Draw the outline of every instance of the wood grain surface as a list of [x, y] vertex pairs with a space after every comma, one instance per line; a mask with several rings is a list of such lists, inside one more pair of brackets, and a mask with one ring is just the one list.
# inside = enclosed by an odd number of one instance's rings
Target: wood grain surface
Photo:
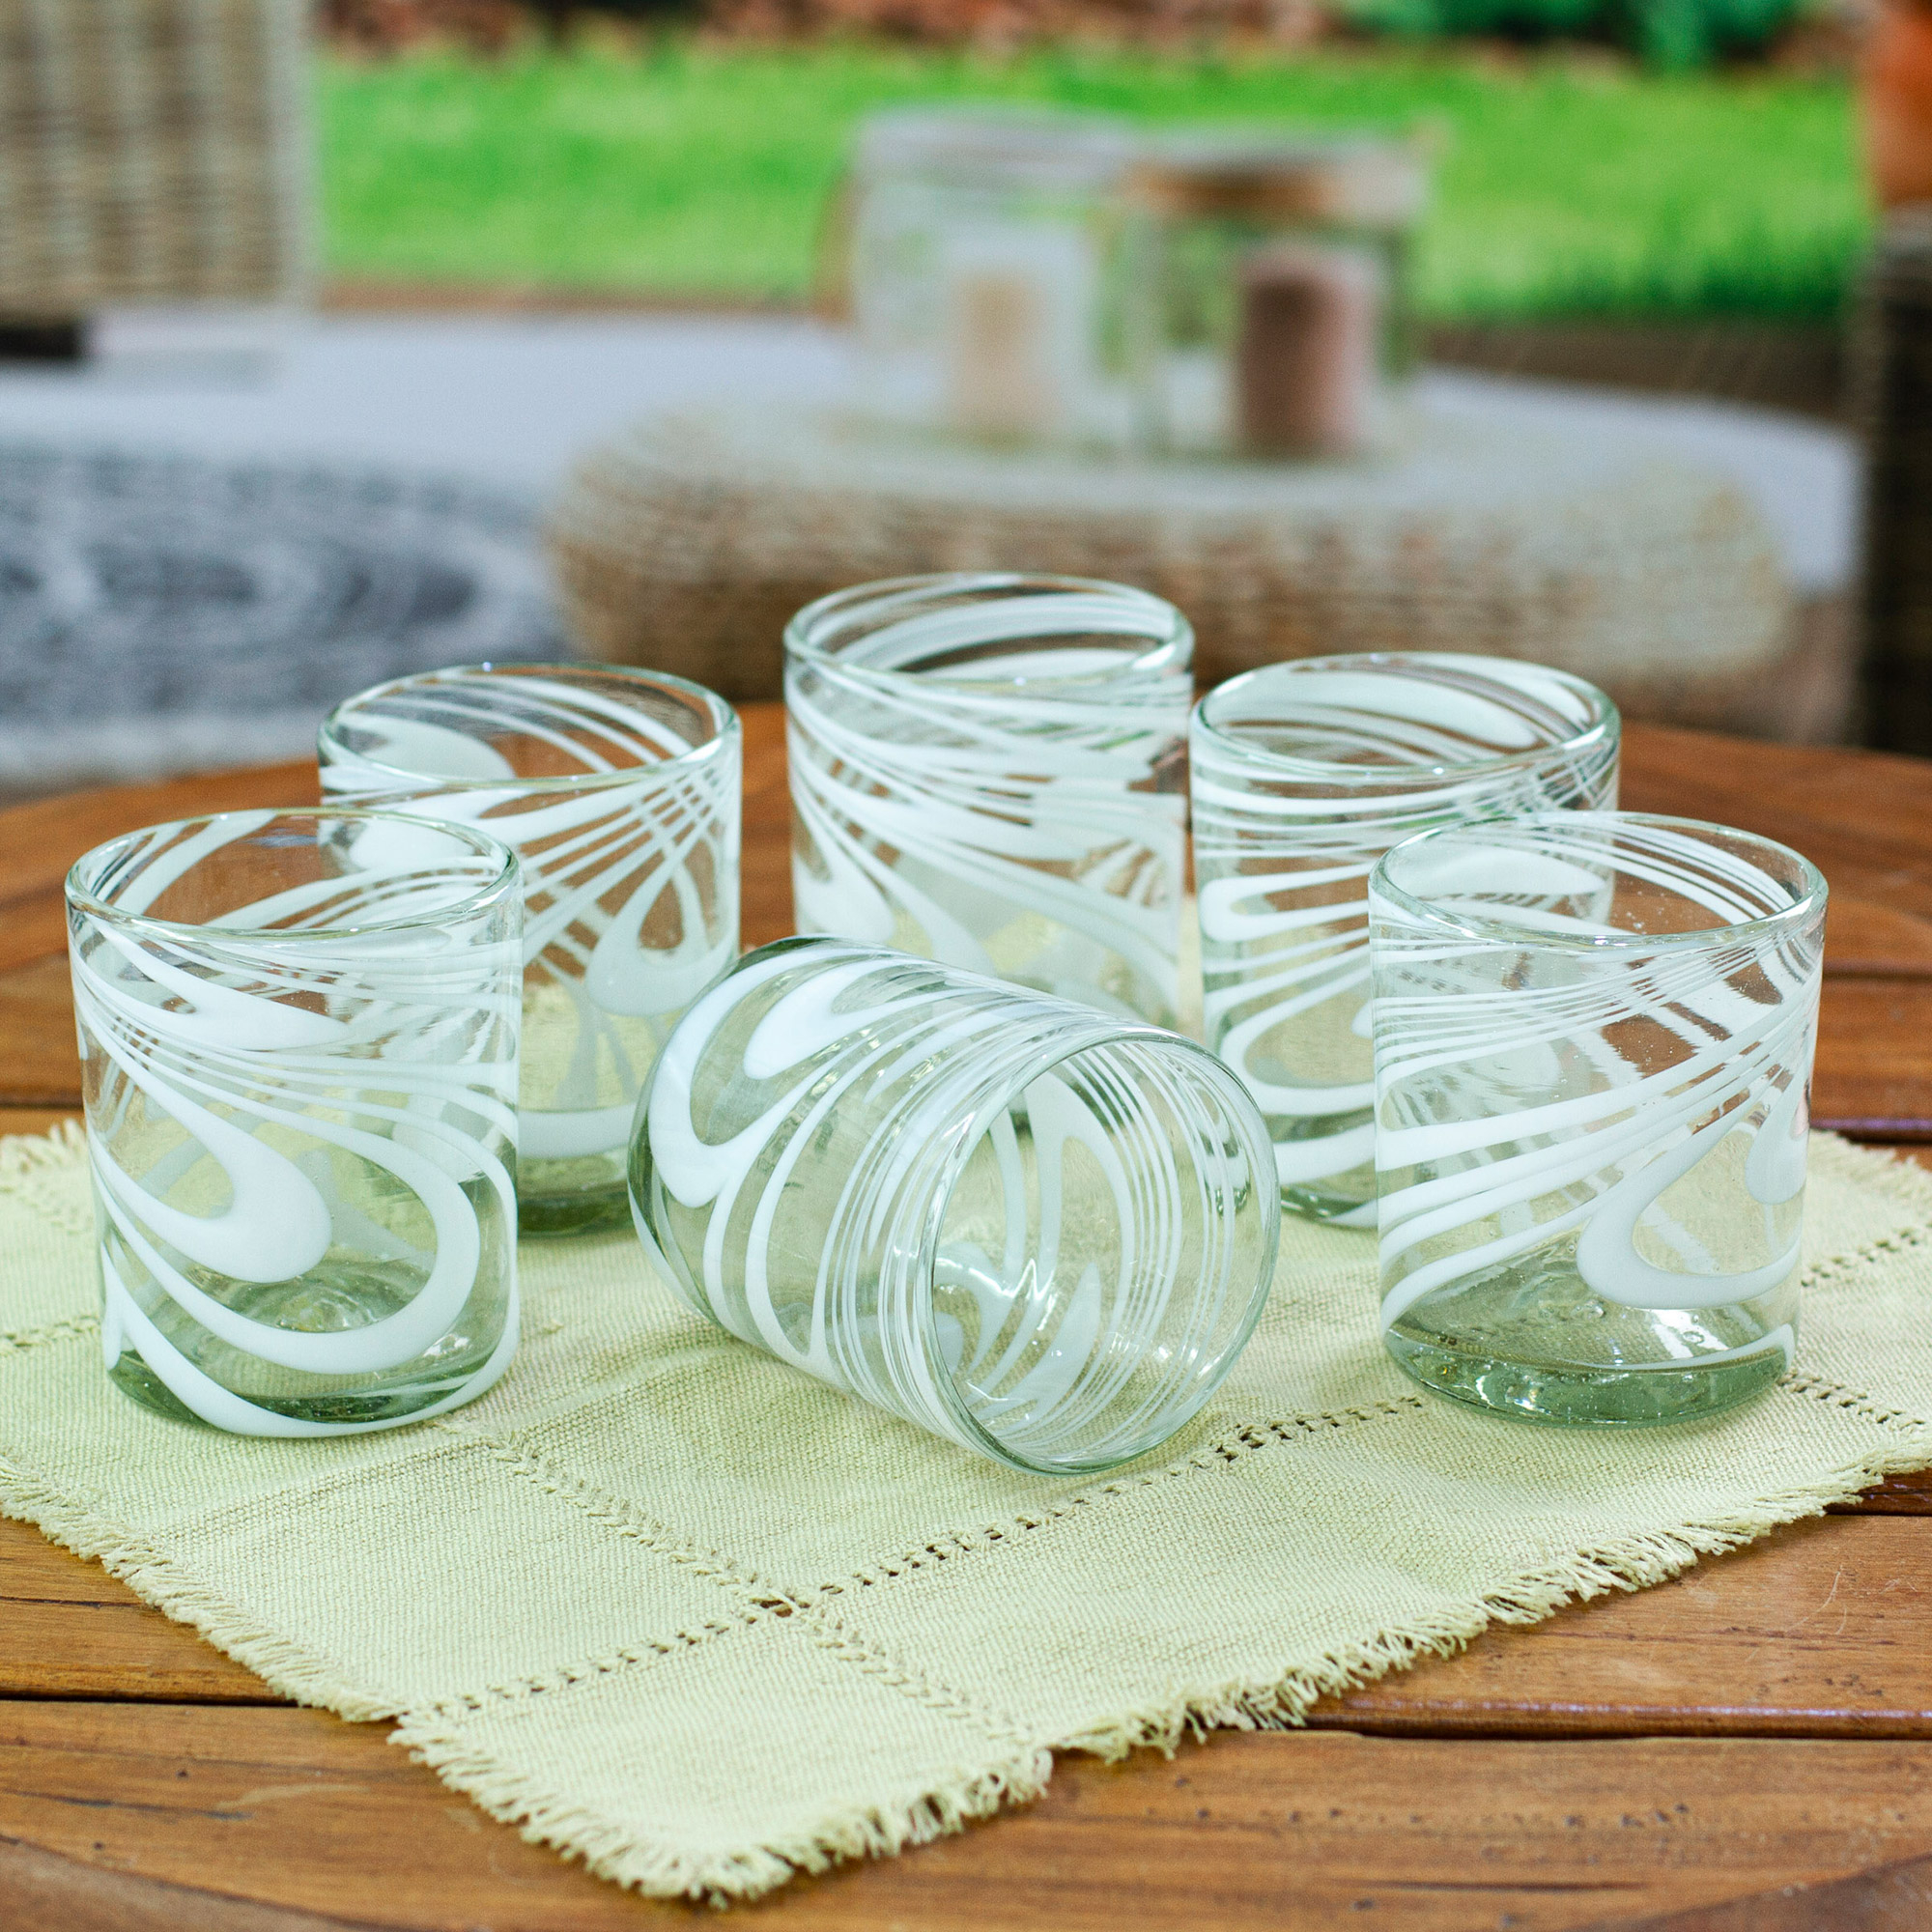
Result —
[[[730, 1919], [858, 1932], [1101, 1932], [1129, 1916], [1140, 1932], [1383, 1924], [1444, 1932], [1653, 1926], [1672, 1932], [1817, 1932], [1835, 1926], [1932, 1927], [1932, 1474], [1893, 1479], [1846, 1510], [1788, 1528], [1656, 1589], [1578, 1606], [1323, 1703], [1301, 1734], [1218, 1735], [1169, 1762], [1147, 1752], [1120, 1768], [1070, 1758], [1039, 1804], [894, 1860], [801, 1881]], [[537, 1932], [716, 1921], [618, 1892], [489, 1819], [385, 1743], [387, 1729], [297, 1709], [104, 1575], [19, 1524], [0, 1521], [0, 1926], [77, 1932], [342, 1932], [343, 1927]], [[1932, 1164], [1932, 764], [1852, 753], [1747, 746], [1699, 734], [1633, 726], [1625, 756], [1625, 805], [1738, 823], [1795, 843], [1820, 864], [1833, 887], [1816, 1115]], [[164, 815], [315, 799], [313, 767], [295, 766], [48, 801], [0, 814], [0, 1131], [43, 1131], [77, 1100], [59, 894], [66, 867], [93, 842]], [[779, 708], [747, 706], [746, 944], [789, 930], [786, 808]]]

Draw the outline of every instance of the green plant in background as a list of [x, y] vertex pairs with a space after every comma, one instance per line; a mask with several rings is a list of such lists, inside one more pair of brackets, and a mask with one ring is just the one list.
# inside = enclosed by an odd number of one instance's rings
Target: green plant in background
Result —
[[426, 53], [377, 64], [324, 63], [322, 111], [328, 262], [336, 273], [398, 279], [505, 282], [793, 301], [809, 292], [822, 212], [863, 114], [884, 104], [976, 98], [1059, 104], [1169, 122], [1237, 121], [1439, 129], [1442, 160], [1418, 259], [1421, 301], [1435, 319], [1747, 316], [1811, 321], [1833, 315], [1868, 228], [1844, 83], [1778, 75], [1657, 74], [1548, 58], [1511, 71], [1441, 50], [1278, 57], [1038, 49], [1006, 60], [862, 43], [724, 48], [668, 37], [639, 51], [595, 46], [521, 53], [494, 64]]
[[1533, 43], [1566, 40], [1597, 41], [1620, 45], [1638, 55], [1650, 68], [1672, 72], [1704, 67], [1720, 55], [1760, 54], [1801, 12], [1802, 0], [1350, 0], [1346, 16], [1368, 31], [1411, 38], [1477, 37]]

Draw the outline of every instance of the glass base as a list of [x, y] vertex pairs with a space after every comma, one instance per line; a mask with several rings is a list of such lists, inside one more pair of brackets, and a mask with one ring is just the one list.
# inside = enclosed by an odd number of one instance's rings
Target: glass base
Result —
[[[433, 1382], [362, 1394], [346, 1393], [288, 1399], [247, 1398], [261, 1407], [297, 1420], [334, 1425], [408, 1422], [418, 1413], [446, 1400], [452, 1390], [449, 1378], [440, 1377]], [[126, 1395], [156, 1414], [205, 1430], [213, 1426], [187, 1407], [131, 1347], [126, 1348], [107, 1372], [109, 1379]]]
[[1280, 1188], [1280, 1206], [1284, 1213], [1293, 1213], [1309, 1219], [1350, 1226], [1373, 1229], [1376, 1225], [1377, 1204], [1372, 1184], [1366, 1197], [1325, 1191], [1317, 1184], [1284, 1185]]
[[1650, 1426], [1718, 1413], [1761, 1392], [1787, 1371], [1796, 1334], [1796, 1288], [1788, 1283], [1755, 1300], [1687, 1310], [1650, 1309], [1615, 1302], [1593, 1292], [1577, 1271], [1574, 1232], [1537, 1249], [1438, 1289], [1403, 1310], [1384, 1331], [1384, 1344], [1401, 1366], [1426, 1388], [1498, 1414], [1562, 1426], [1604, 1427]]
[[518, 1229], [520, 1236], [548, 1237], [593, 1234], [631, 1228], [631, 1217], [627, 1188], [622, 1184], [533, 1197], [520, 1192], [518, 1204]]
[[1786, 1347], [1778, 1340], [1743, 1358], [1698, 1367], [1595, 1368], [1520, 1362], [1419, 1341], [1391, 1329], [1383, 1338], [1390, 1353], [1402, 1369], [1424, 1387], [1448, 1398], [1514, 1419], [1560, 1427], [1622, 1428], [1651, 1426], [1713, 1415], [1746, 1402], [1773, 1385], [1790, 1365]]

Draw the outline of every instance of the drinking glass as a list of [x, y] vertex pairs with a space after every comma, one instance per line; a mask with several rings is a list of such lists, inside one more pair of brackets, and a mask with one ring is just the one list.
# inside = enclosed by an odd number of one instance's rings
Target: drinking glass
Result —
[[630, 1177], [638, 1229], [666, 1279], [697, 1313], [795, 1367], [1009, 1466], [1058, 1476], [1104, 1469], [1160, 1444], [1199, 1409], [1232, 1366], [1266, 1298], [1280, 1225], [1265, 1129], [1237, 1081], [1202, 1047], [1172, 1034], [881, 948], [795, 938], [757, 951], [688, 1012], [661, 1057], [639, 1115]]
[[502, 1376], [517, 1343], [515, 1178], [520, 900], [515, 855], [487, 834], [352, 809], [237, 812], [152, 827], [96, 847], [68, 875], [67, 899], [103, 1300], [101, 1347], [111, 1379], [147, 1407], [247, 1435], [314, 1436], [380, 1429], [436, 1414], [475, 1398]]
[[807, 607], [786, 631], [794, 896], [799, 929], [891, 946], [1161, 1025], [1175, 1023], [1184, 854], [1183, 769], [1193, 635], [1179, 612], [1160, 599], [1119, 584], [1070, 578], [981, 574], [916, 578], [861, 585]]
[[1384, 855], [1371, 882], [1382, 1321], [1389, 1351], [1425, 1387], [1507, 1414], [1554, 1423], [1636, 1425], [1712, 1412], [1746, 1399], [1784, 1373], [1795, 1344], [1810, 1066], [1821, 970], [1826, 884], [1808, 861], [1777, 843], [1719, 826], [1635, 814], [1568, 812], [1435, 830]]
[[1429, 827], [1514, 811], [1615, 806], [1619, 716], [1605, 694], [1573, 675], [1513, 661], [1437, 652], [1308, 658], [1232, 678], [1196, 706], [1190, 735], [1190, 777], [1208, 1043], [1238, 1072], [1270, 1124], [1284, 1207], [1315, 1218], [1372, 1228], [1376, 1221], [1367, 878], [1380, 854]]
[[1129, 440], [1134, 405], [1123, 355], [1123, 306], [1130, 276], [1119, 186], [1136, 150], [1131, 130], [1098, 116], [984, 106], [892, 109], [868, 117], [858, 137], [853, 178], [850, 276], [860, 406], [867, 416], [906, 429], [946, 432], [999, 443], [1122, 449]]
[[569, 1234], [623, 1225], [625, 1148], [637, 1096], [658, 1050], [686, 1006], [731, 964], [738, 949], [741, 732], [734, 711], [707, 689], [668, 674], [609, 667], [539, 665], [464, 668], [422, 673], [377, 686], [337, 706], [319, 738], [324, 792], [447, 823], [476, 825], [509, 843], [521, 859], [526, 898], [519, 1225], [525, 1234]]
[[1125, 198], [1132, 212], [1127, 329], [1143, 442], [1158, 451], [1269, 457], [1356, 454], [1386, 434], [1391, 389], [1416, 360], [1409, 290], [1412, 244], [1429, 194], [1426, 160], [1414, 146], [1376, 138], [1279, 136], [1194, 128], [1149, 140], [1127, 180]]

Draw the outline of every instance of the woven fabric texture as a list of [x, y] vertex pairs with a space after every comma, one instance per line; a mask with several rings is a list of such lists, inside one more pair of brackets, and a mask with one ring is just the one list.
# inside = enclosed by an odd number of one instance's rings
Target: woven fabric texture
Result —
[[75, 318], [105, 304], [172, 300], [279, 302], [300, 298], [308, 277], [306, 9], [293, 0], [0, 0], [0, 310], [14, 318]]
[[486, 1808], [613, 1879], [660, 1894], [752, 1895], [839, 1857], [895, 1851], [1041, 1790], [1056, 1751], [1170, 1744], [1191, 1727], [1292, 1723], [1318, 1695], [1463, 1642], [1492, 1620], [1533, 1622], [1572, 1597], [1646, 1584], [1932, 1458], [1932, 1177], [1822, 1136], [1814, 1139], [1800, 1369], [1763, 1400], [1726, 1417], [1652, 1433], [1567, 1435], [1493, 1420], [1419, 1394], [1387, 1361], [1377, 1339], [1372, 1240], [1292, 1221], [1264, 1324], [1216, 1401], [1168, 1451], [1105, 1479], [1058, 1485], [1005, 1472], [801, 1378], [681, 1311], [628, 1236], [525, 1247], [526, 1344], [506, 1382], [465, 1412], [407, 1431], [322, 1442], [245, 1441], [154, 1417], [110, 1387], [99, 1364], [89, 1203], [77, 1135], [0, 1144], [0, 1505], [108, 1568], [290, 1694], [356, 1719], [398, 1719], [396, 1737]]

